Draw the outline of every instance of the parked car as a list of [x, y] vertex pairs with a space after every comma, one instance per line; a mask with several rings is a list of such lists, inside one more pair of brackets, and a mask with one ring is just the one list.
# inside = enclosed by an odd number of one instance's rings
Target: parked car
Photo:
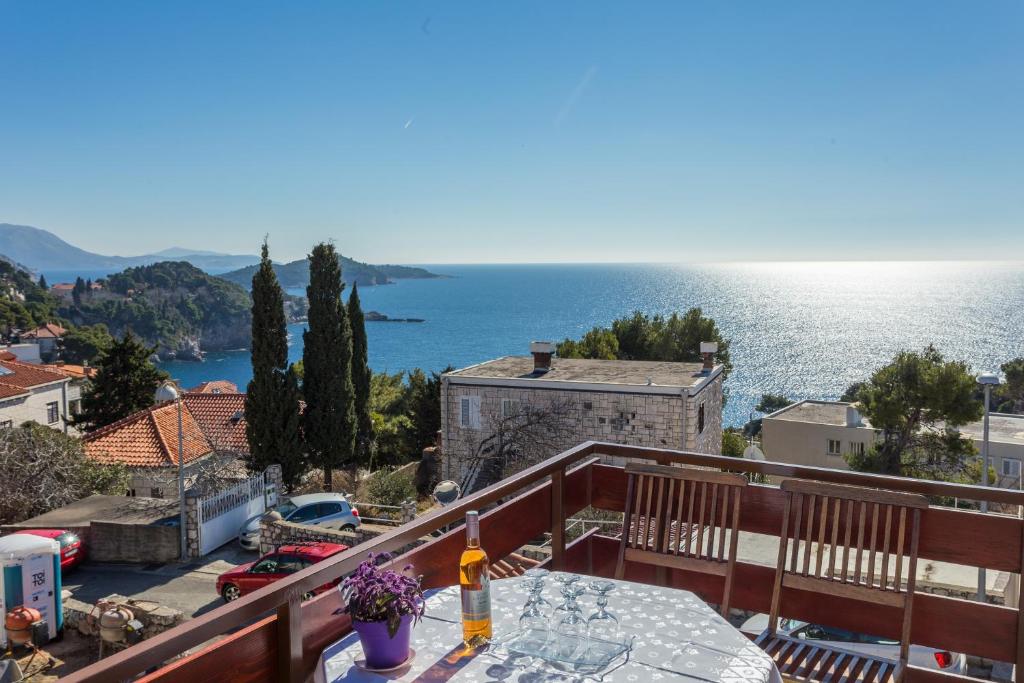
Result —
[[61, 561], [60, 561], [62, 573], [70, 571], [76, 567], [84, 560], [86, 547], [78, 535], [70, 531], [57, 529], [28, 529], [14, 532], [20, 534], [29, 534], [57, 540], [60, 546]]
[[[778, 634], [812, 642], [819, 642], [825, 646], [869, 655], [885, 657], [894, 660], [899, 656], [899, 640], [890, 639], [855, 633], [827, 626], [823, 626], [793, 619], [782, 618], [779, 622]], [[915, 666], [961, 675], [966, 674], [966, 657], [962, 654], [912, 644], [909, 653], [909, 663]], [[750, 637], [755, 638], [767, 628], [769, 615], [759, 614], [747, 620], [741, 627], [741, 631]]]
[[[216, 583], [217, 590], [225, 602], [229, 602], [343, 551], [348, 549], [348, 545], [322, 542], [312, 542], [280, 546], [278, 550], [265, 555], [255, 562], [243, 564], [219, 576]], [[340, 583], [340, 579], [319, 587], [303, 596], [305, 600]]]
[[[276, 509], [286, 521], [310, 525], [315, 525], [344, 530], [352, 530], [360, 526], [359, 511], [350, 504], [343, 493], [319, 493], [295, 496], [279, 504]], [[242, 526], [239, 532], [239, 542], [242, 547], [251, 550], [259, 550], [260, 522], [261, 514], [247, 520]]]

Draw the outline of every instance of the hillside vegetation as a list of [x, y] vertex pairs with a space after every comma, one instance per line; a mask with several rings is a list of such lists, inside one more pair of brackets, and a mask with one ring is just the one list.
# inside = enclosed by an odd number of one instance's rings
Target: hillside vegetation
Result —
[[[361, 286], [368, 286], [386, 284], [397, 279], [421, 279], [442, 277], [425, 269], [416, 267], [391, 265], [370, 265], [343, 256], [339, 256], [344, 282], [349, 285], [354, 282]], [[282, 287], [286, 289], [305, 288], [309, 282], [309, 259], [301, 259], [284, 264], [274, 264], [273, 268]], [[218, 276], [246, 288], [250, 286], [257, 266], [249, 266]]]
[[39, 286], [29, 273], [20, 269], [5, 258], [0, 258], [0, 333], [7, 335], [15, 328], [24, 330], [31, 329], [48, 322], [58, 322], [57, 312], [58, 302], [56, 298]]
[[186, 262], [163, 262], [151, 265], [131, 268], [100, 282], [103, 288], [84, 292], [75, 300], [65, 301], [59, 312], [76, 325], [105, 324], [113, 335], [119, 337], [129, 330], [156, 348], [161, 358], [199, 359], [205, 351], [247, 348], [250, 340], [251, 304], [248, 292], [240, 286], [209, 275]]

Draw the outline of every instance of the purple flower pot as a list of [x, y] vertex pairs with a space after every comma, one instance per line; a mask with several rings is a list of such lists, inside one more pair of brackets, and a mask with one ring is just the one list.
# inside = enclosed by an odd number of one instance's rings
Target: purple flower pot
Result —
[[409, 647], [413, 615], [405, 615], [401, 617], [399, 628], [393, 638], [389, 635], [386, 621], [372, 622], [365, 622], [353, 620], [352, 625], [359, 635], [368, 667], [376, 669], [388, 669], [396, 667], [409, 659], [410, 651]]

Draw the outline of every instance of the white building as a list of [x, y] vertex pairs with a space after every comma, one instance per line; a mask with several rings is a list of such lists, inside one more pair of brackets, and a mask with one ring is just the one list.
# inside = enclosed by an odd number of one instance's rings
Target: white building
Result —
[[70, 431], [66, 422], [69, 416], [68, 386], [71, 380], [65, 374], [15, 360], [8, 354], [4, 359], [0, 359], [0, 428], [12, 428], [29, 420], [66, 432]]
[[[762, 448], [768, 460], [795, 464], [844, 469], [849, 469], [844, 456], [853, 452], [865, 452], [880, 436], [851, 403], [804, 400], [762, 418]], [[1024, 459], [1024, 415], [1001, 414], [997, 413], [990, 416], [989, 451], [991, 465], [995, 470], [999, 486], [1020, 486], [1021, 464]], [[982, 444], [983, 423], [979, 421], [958, 428], [962, 434], [972, 439], [980, 453]]]

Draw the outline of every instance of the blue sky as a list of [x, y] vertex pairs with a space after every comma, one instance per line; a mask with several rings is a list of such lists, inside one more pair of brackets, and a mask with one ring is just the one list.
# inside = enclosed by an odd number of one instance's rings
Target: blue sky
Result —
[[671, 261], [896, 258], [1024, 258], [1024, 2], [690, 3], [483, 3], [41, 2], [0, 0], [0, 220], [46, 228], [83, 247], [105, 253], [135, 254], [175, 245], [252, 254], [267, 232], [275, 259], [300, 258], [316, 240], [331, 239], [349, 256], [376, 262]]

